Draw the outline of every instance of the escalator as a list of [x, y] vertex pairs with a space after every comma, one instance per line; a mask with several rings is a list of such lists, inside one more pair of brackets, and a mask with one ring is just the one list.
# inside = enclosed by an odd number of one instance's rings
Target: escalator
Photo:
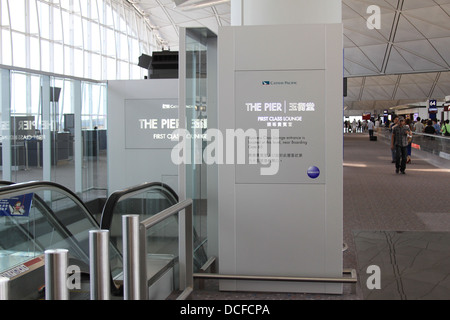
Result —
[[[141, 221], [162, 211], [178, 203], [178, 195], [168, 186], [161, 183], [148, 183], [113, 193], [106, 201], [101, 217], [101, 223], [97, 222], [93, 215], [79, 197], [67, 188], [53, 182], [38, 182], [16, 183], [0, 180], [0, 276], [9, 278], [9, 299], [43, 299], [45, 295], [44, 252], [49, 249], [67, 249], [69, 253], [69, 266], [76, 266], [81, 274], [82, 289], [70, 290], [70, 300], [89, 299], [89, 230], [106, 229], [110, 231], [110, 240], [111, 298], [123, 299], [122, 283], [123, 279], [122, 240], [122, 214], [138, 214]], [[171, 273], [171, 283], [177, 283], [178, 240], [179, 234], [177, 218], [175, 216], [154, 227], [147, 233], [148, 261], [147, 266], [153, 269], [149, 277], [149, 286]], [[200, 265], [207, 259], [203, 248], [199, 246], [194, 258], [194, 264]], [[160, 299], [167, 298], [159, 289], [149, 298]], [[203, 242], [194, 232], [194, 244]], [[175, 286], [170, 290], [177, 290]]]
[[[81, 287], [70, 291], [70, 300], [89, 299], [89, 230], [99, 230], [99, 225], [82, 201], [73, 192], [62, 186], [51, 182], [33, 182], [10, 184], [3, 182], [0, 189], [0, 275], [9, 278], [9, 299], [43, 299], [45, 295], [44, 252], [49, 249], [67, 249], [69, 253], [69, 266], [76, 266], [76, 270], [79, 270], [82, 283]], [[122, 256], [115, 246], [110, 244], [111, 275], [112, 279], [117, 278], [122, 272]], [[117, 293], [114, 285], [113, 292], [113, 296]]]
[[[103, 210], [100, 224], [102, 229], [109, 230], [111, 242], [121, 251], [122, 247], [122, 215], [139, 215], [139, 222], [155, 215], [179, 202], [178, 195], [167, 184], [156, 182], [143, 184], [115, 192], [108, 197]], [[147, 256], [147, 282], [149, 289], [149, 297], [156, 299], [165, 299], [172, 291], [176, 290], [179, 247], [179, 229], [177, 216], [174, 216], [148, 230], [146, 238]], [[200, 238], [194, 228], [193, 232], [194, 244], [194, 270], [198, 270], [207, 260], [207, 256], [203, 246], [204, 240]]]

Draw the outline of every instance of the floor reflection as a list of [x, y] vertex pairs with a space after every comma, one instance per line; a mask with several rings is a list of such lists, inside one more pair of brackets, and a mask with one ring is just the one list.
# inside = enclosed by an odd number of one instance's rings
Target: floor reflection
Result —
[[[405, 232], [391, 231], [353, 231], [356, 248], [359, 280], [363, 293], [364, 299], [375, 300], [425, 300], [430, 299], [435, 300], [450, 299], [450, 232], [417, 232], [409, 231]], [[377, 280], [376, 272], [371, 271], [370, 266], [378, 266], [380, 276]], [[380, 282], [380, 289], [372, 288], [378, 279]]]

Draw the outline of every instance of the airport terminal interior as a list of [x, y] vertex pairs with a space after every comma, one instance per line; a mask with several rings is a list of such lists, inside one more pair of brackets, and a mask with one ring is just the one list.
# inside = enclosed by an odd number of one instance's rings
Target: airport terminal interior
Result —
[[450, 300], [450, 125], [450, 0], [0, 0], [0, 300]]

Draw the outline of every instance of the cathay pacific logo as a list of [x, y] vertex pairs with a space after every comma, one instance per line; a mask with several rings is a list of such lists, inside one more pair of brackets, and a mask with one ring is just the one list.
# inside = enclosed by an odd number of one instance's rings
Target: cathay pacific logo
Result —
[[264, 86], [275, 85], [297, 85], [297, 82], [295, 81], [262, 81], [262, 85]]

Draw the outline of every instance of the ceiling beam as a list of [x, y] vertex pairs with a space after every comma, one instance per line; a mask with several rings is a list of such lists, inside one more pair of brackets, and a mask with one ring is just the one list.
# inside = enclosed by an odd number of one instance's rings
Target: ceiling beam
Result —
[[427, 98], [428, 98], [428, 100], [432, 98], [433, 96], [433, 94], [435, 90], [435, 88], [438, 82], [441, 75], [441, 72], [437, 73], [431, 88]]
[[382, 73], [386, 73], [386, 71], [390, 56], [392, 48], [394, 43], [397, 30], [402, 11], [404, 0], [398, 0], [397, 8], [396, 11], [395, 16], [393, 21], [389, 38], [381, 70]]
[[397, 78], [394, 89], [392, 95], [391, 100], [395, 100], [395, 97], [400, 83], [402, 75], [398, 75]]

